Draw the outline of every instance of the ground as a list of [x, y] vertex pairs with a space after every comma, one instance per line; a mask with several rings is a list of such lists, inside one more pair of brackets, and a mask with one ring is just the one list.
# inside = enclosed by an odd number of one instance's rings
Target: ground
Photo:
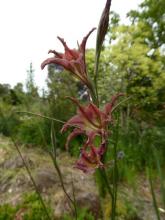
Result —
[[[63, 214], [71, 211], [66, 196], [63, 191], [56, 171], [53, 166], [51, 159], [45, 151], [37, 147], [20, 145], [19, 147], [26, 162], [35, 180], [36, 184], [44, 199], [49, 201], [54, 213], [55, 219], [61, 219]], [[28, 192], [28, 193], [34, 191], [33, 186], [22, 161], [15, 147], [9, 138], [1, 137], [0, 138], [0, 203], [1, 205], [6, 203], [14, 205], [18, 204], [22, 202], [22, 195]], [[157, 220], [153, 206], [153, 204], [149, 184], [146, 177], [143, 173], [139, 173], [131, 183], [125, 181], [119, 182], [119, 191], [117, 205], [119, 219], [135, 220]], [[77, 169], [73, 168], [75, 158], [69, 156], [67, 152], [63, 152], [58, 154], [58, 161], [68, 194], [72, 196], [73, 186], [74, 184], [74, 189], [76, 200], [80, 207], [87, 207], [92, 212], [96, 219], [100, 219], [101, 206], [97, 188], [94, 177], [94, 175], [89, 174], [85, 174]], [[107, 198], [102, 202], [102, 206], [105, 211], [104, 213], [105, 217], [111, 211]], [[155, 185], [155, 191], [158, 202], [160, 200], [159, 180], [157, 181]], [[162, 219], [165, 219], [165, 212], [160, 203], [158, 203]]]

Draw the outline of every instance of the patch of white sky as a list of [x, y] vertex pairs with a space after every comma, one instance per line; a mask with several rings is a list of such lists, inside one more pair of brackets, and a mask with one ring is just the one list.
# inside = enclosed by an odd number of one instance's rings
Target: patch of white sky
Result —
[[[48, 57], [47, 53], [49, 49], [55, 49], [59, 51], [64, 51], [62, 46], [56, 37], [58, 36], [63, 37], [69, 46], [74, 49], [77, 45], [77, 39], [79, 43], [92, 27], [97, 27], [101, 14], [105, 4], [106, 0], [37, 0], [0, 0], [0, 50], [0, 83], [7, 83], [13, 86], [20, 82], [25, 83], [27, 76], [27, 71], [29, 68], [31, 62], [33, 63], [35, 84], [41, 88], [45, 86], [45, 80], [47, 76], [47, 67], [43, 72], [40, 68], [40, 63]], [[127, 23], [126, 17], [126, 13], [132, 9], [136, 9], [141, 2], [141, 0], [112, 0], [112, 5], [111, 9], [119, 14], [123, 23]], [[89, 38], [87, 44], [87, 48], [94, 48], [96, 39], [96, 30]]]

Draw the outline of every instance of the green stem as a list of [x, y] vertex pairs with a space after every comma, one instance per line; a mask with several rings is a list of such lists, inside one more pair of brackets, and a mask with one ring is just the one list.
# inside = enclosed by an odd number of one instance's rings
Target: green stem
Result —
[[114, 106], [111, 112], [112, 114], [116, 108], [117, 109], [120, 105], [121, 105], [133, 97], [134, 96], [129, 96], [129, 97], [123, 100], [117, 104], [116, 103], [115, 108]]
[[162, 199], [163, 205], [165, 209], [165, 189], [164, 182], [164, 178], [162, 170], [160, 160], [160, 156], [159, 158], [158, 151], [154, 148], [155, 147], [151, 145], [153, 152], [156, 162], [158, 172], [160, 179], [160, 184]]
[[[108, 179], [106, 172], [104, 169], [98, 169], [97, 173], [96, 171], [96, 176], [98, 180], [99, 178], [98, 184], [100, 193], [102, 197], [105, 197], [105, 193], [104, 188], [105, 187], [107, 191], [111, 198], [113, 205], [114, 203], [114, 195], [109, 182]], [[100, 53], [97, 57], [96, 55], [95, 70], [94, 84], [95, 88], [95, 92], [93, 92], [94, 91], [93, 89], [92, 91], [92, 95], [94, 96], [93, 101], [94, 99], [94, 104], [96, 104], [99, 108], [99, 101], [97, 85], [98, 75], [98, 64]], [[105, 156], [104, 154], [103, 163], [104, 161]]]
[[114, 150], [114, 163], [113, 178], [113, 197], [114, 199], [112, 205], [112, 220], [115, 220], [116, 210], [117, 193], [117, 171], [118, 173], [117, 164], [117, 150], [115, 145]]
[[78, 216], [77, 206], [75, 192], [75, 186], [74, 188], [73, 177], [72, 180], [72, 185], [73, 197], [74, 203], [75, 215], [75, 219], [77, 220]]
[[52, 153], [49, 152], [50, 156], [51, 157], [55, 168], [58, 174], [60, 180], [61, 186], [68, 199], [72, 204], [73, 205], [74, 205], [74, 201], [72, 200], [70, 196], [67, 192], [65, 188], [65, 187], [62, 176], [60, 169], [56, 160], [52, 154]]
[[160, 220], [160, 216], [158, 208], [155, 194], [153, 186], [153, 180], [152, 182], [151, 171], [149, 167], [147, 170], [149, 178], [150, 187], [153, 201], [153, 203], [156, 215], [158, 220]]
[[93, 89], [96, 88], [96, 85], [92, 85], [94, 84], [90, 81], [90, 86], [88, 87], [90, 94], [91, 97], [94, 104], [99, 107], [99, 103], [97, 89]]
[[[106, 187], [109, 194], [112, 199], [113, 199], [113, 193], [109, 182], [108, 179], [107, 175], [105, 170], [101, 169], [98, 169], [99, 175], [99, 179], [100, 177], [102, 181], [100, 185], [101, 191], [103, 186], [104, 187], [105, 186]], [[105, 192], [104, 194], [103, 192], [102, 196], [104, 197]]]
[[114, 220], [115, 220], [116, 214], [116, 210], [117, 194], [117, 190], [118, 174], [117, 158], [117, 148], [119, 136], [119, 114], [117, 117], [117, 125], [115, 131], [115, 136], [114, 151], [114, 162], [113, 177], [113, 193], [112, 208], [112, 215], [111, 219]]
[[46, 116], [36, 113], [25, 111], [18, 111], [15, 113], [20, 113], [27, 114], [40, 117], [46, 119], [53, 121], [59, 122], [60, 123], [64, 124], [67, 122], [58, 119]]
[[[77, 220], [77, 208], [76, 204], [74, 190], [73, 193], [73, 199], [74, 197], [73, 201], [72, 199], [69, 194], [68, 194], [64, 184], [62, 175], [59, 167], [57, 161], [57, 157], [56, 148], [57, 150], [56, 141], [55, 134], [54, 125], [52, 121], [51, 132], [51, 137], [53, 150], [53, 154], [50, 152], [49, 151], [50, 157], [51, 157], [55, 168], [58, 174], [61, 185], [62, 188], [65, 194], [70, 202], [73, 206], [75, 214], [75, 219]], [[73, 188], [73, 185], [72, 186]]]
[[[36, 116], [46, 119], [57, 122], [64, 124], [67, 122], [58, 119], [47, 116], [46, 116], [36, 113], [25, 111], [18, 111], [15, 113], [19, 113], [28, 114], [34, 116]], [[75, 126], [73, 127], [80, 128], [78, 126], [71, 124], [68, 123], [68, 125]]]
[[50, 218], [48, 211], [41, 195], [35, 182], [30, 170], [25, 161], [19, 148], [13, 137], [11, 137], [11, 139], [20, 157], [21, 158], [25, 168], [29, 176], [34, 187], [36, 192], [38, 195], [40, 201], [43, 207], [43, 211], [44, 210], [46, 215], [49, 220], [51, 220], [51, 216]]

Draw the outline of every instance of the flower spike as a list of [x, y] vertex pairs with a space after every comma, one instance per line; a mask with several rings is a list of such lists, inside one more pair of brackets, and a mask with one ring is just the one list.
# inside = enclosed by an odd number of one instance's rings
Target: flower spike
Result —
[[[80, 169], [84, 172], [86, 172], [94, 170], [97, 168], [103, 168], [102, 157], [106, 150], [108, 132], [107, 129], [109, 123], [112, 123], [112, 111], [116, 101], [118, 97], [122, 96], [124, 94], [120, 93], [112, 97], [111, 102], [106, 104], [103, 110], [100, 110], [97, 106], [92, 103], [90, 103], [86, 106], [82, 106], [77, 99], [70, 97], [69, 97], [72, 101], [78, 107], [77, 112], [78, 113], [74, 116], [64, 124], [61, 130], [61, 132], [67, 131], [66, 130], [70, 127], [74, 127], [73, 131], [70, 134], [67, 139], [66, 144], [66, 148], [68, 149], [69, 144], [72, 139], [79, 135], [82, 135], [86, 137], [85, 143], [83, 145], [81, 151], [80, 158], [77, 162], [75, 167], [79, 168]], [[96, 147], [94, 145], [94, 140], [97, 135], [101, 138], [101, 142], [100, 146]]]

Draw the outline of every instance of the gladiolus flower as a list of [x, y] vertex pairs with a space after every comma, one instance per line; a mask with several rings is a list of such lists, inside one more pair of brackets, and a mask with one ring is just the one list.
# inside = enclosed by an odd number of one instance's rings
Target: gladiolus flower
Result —
[[[74, 98], [70, 98], [78, 107], [77, 114], [67, 121], [62, 128], [62, 132], [66, 131], [69, 127], [74, 127], [73, 131], [70, 134], [67, 139], [66, 144], [66, 148], [68, 148], [70, 141], [74, 138], [79, 135], [84, 135], [88, 138], [87, 139], [84, 144], [81, 151], [81, 157], [78, 161], [76, 167], [79, 168], [85, 172], [87, 172], [87, 168], [93, 167], [97, 168], [102, 166], [101, 160], [102, 156], [106, 150], [106, 141], [108, 133], [107, 132], [107, 128], [108, 124], [112, 122], [112, 112], [116, 101], [118, 97], [124, 95], [121, 93], [114, 96], [113, 95], [111, 102], [106, 104], [103, 110], [101, 111], [97, 106], [92, 103], [91, 103], [86, 106], [84, 106], [80, 105], [78, 101]], [[96, 136], [100, 136], [101, 140], [101, 144], [98, 148], [94, 147], [94, 143], [93, 143]], [[87, 149], [89, 149], [90, 147], [90, 152], [86, 153]]]
[[58, 38], [63, 45], [65, 50], [65, 53], [60, 53], [54, 50], [51, 50], [47, 53], [53, 53], [54, 55], [54, 57], [46, 59], [41, 65], [41, 69], [44, 69], [45, 66], [49, 64], [54, 64], [61, 65], [65, 69], [71, 72], [72, 74], [90, 88], [90, 84], [87, 75], [86, 65], [85, 58], [85, 49], [87, 40], [89, 36], [95, 29], [94, 27], [83, 39], [81, 44], [79, 45], [78, 46], [78, 50], [69, 48], [64, 40], [65, 39], [63, 39], [59, 37]]
[[103, 136], [101, 137], [106, 136], [107, 125], [111, 122], [112, 122], [112, 111], [116, 101], [118, 97], [123, 95], [124, 94], [120, 93], [114, 96], [113, 95], [111, 102], [106, 104], [103, 110], [101, 111], [97, 106], [92, 103], [88, 104], [87, 106], [83, 106], [74, 98], [70, 98], [78, 107], [77, 114], [67, 121], [62, 128], [62, 132], [66, 131], [69, 127], [75, 127], [73, 131], [68, 137], [66, 144], [66, 147], [68, 147], [69, 142], [76, 136], [81, 134], [85, 134], [88, 138], [88, 143], [92, 143], [92, 142], [96, 135]]

